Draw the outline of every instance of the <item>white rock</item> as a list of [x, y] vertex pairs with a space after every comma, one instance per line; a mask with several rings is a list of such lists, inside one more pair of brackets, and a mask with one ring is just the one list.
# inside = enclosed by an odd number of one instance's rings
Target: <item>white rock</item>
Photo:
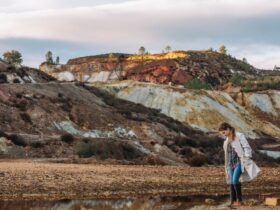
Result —
[[74, 81], [75, 79], [74, 75], [70, 72], [68, 71], [63, 71], [65, 72], [60, 72], [57, 76], [59, 81], [66, 81], [71, 82], [69, 81]]

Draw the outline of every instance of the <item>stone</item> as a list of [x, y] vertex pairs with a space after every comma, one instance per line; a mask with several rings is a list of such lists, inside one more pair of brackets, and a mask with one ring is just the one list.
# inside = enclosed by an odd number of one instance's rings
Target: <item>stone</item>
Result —
[[205, 201], [205, 203], [211, 205], [215, 204], [215, 200], [214, 199], [206, 198]]
[[278, 197], [267, 197], [265, 200], [265, 204], [269, 206], [278, 206], [280, 203], [280, 198]]

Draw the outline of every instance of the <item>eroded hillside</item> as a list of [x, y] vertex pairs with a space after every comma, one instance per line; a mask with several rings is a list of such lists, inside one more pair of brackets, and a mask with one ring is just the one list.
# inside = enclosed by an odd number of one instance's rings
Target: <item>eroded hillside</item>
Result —
[[222, 54], [211, 50], [206, 51], [178, 51], [174, 52], [150, 55], [138, 55], [116, 54], [82, 57], [69, 60], [67, 64], [63, 65], [52, 65], [42, 64], [40, 67], [41, 70], [63, 81], [69, 81], [76, 80], [84, 82], [89, 82], [115, 80], [131, 80], [167, 84], [171, 83], [176, 84], [184, 84], [188, 81], [194, 78], [198, 78], [214, 86], [229, 81], [233, 74], [238, 73], [242, 75], [246, 78], [250, 78], [254, 75], [255, 71], [254, 67], [240, 60], [234, 58], [229, 55]]
[[[95, 157], [104, 159], [111, 158], [118, 160], [125, 160], [142, 163], [175, 164], [189, 163], [191, 157], [197, 156], [206, 158], [207, 153], [199, 151], [199, 145], [188, 147], [189, 151], [187, 155], [183, 151], [187, 148], [188, 142], [196, 141], [201, 144], [214, 145], [222, 145], [222, 139], [214, 135], [207, 135], [200, 131], [193, 128], [186, 123], [182, 123], [164, 115], [158, 111], [130, 102], [118, 99], [96, 88], [92, 88], [79, 84], [40, 83], [42, 84], [1, 84], [0, 89], [0, 99], [1, 107], [0, 112], [2, 136], [1, 143], [1, 154], [5, 157], [34, 157], [73, 158], [77, 156], [84, 157]], [[75, 139], [66, 139], [61, 138], [67, 134], [71, 134]], [[211, 160], [213, 164], [217, 163], [218, 157]]]
[[[217, 133], [217, 127], [220, 122], [227, 121], [246, 134], [256, 151], [255, 155], [261, 161], [265, 159], [256, 150], [263, 149], [265, 144], [273, 147], [276, 151], [279, 146], [279, 124], [277, 120], [279, 109], [279, 97], [278, 91], [274, 94], [245, 96], [241, 95], [230, 95], [226, 92], [214, 91], [194, 91], [172, 86], [130, 81], [126, 81], [111, 83], [96, 83], [92, 85], [81, 83], [66, 83], [60, 82], [38, 70], [27, 68], [19, 68], [3, 65], [1, 72], [5, 81], [0, 86], [0, 124], [1, 128], [0, 139], [0, 151], [1, 157], [28, 158], [65, 158], [80, 162], [83, 157], [93, 157], [99, 159], [126, 161], [133, 164], [187, 164], [199, 166], [206, 164], [223, 164], [222, 140]], [[271, 107], [267, 109], [268, 99], [270, 99]], [[252, 105], [260, 108], [251, 109]]]
[[280, 137], [280, 126], [279, 122], [280, 108], [280, 91], [267, 91], [252, 93], [234, 93], [230, 94], [226, 92], [220, 91], [194, 90], [169, 86], [131, 81], [121, 81], [123, 82], [103, 83], [96, 83], [95, 86], [105, 89], [115, 96], [122, 99], [141, 104], [145, 106], [160, 110], [164, 114], [173, 118], [181, 122], [189, 124], [204, 131], [216, 131], [219, 123], [225, 121], [230, 123], [249, 137], [254, 138], [259, 137], [258, 133], [262, 132], [275, 137]]

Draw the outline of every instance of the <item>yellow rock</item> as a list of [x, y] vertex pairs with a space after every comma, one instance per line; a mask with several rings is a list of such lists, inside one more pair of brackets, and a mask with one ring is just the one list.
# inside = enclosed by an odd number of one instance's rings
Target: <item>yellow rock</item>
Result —
[[271, 206], [275, 206], [279, 205], [280, 199], [280, 198], [274, 197], [267, 197], [265, 201], [265, 204]]

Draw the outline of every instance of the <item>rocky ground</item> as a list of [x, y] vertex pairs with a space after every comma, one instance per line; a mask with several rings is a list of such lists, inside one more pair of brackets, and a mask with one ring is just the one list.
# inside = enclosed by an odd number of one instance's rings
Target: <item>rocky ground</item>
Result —
[[[215, 131], [211, 131], [204, 125], [200, 127], [171, 115], [172, 111], [178, 105], [182, 104], [182, 100], [176, 100], [177, 105], [152, 107], [141, 105], [141, 101], [136, 102], [110, 94], [101, 88], [87, 86], [82, 83], [61, 83], [44, 73], [27, 67], [21, 67], [17, 68], [0, 62], [0, 102], [0, 200], [42, 200], [119, 198], [149, 196], [184, 196], [203, 195], [207, 197], [212, 195], [219, 196], [227, 195], [228, 191], [225, 181], [223, 163], [222, 139]], [[244, 184], [244, 195], [254, 197], [259, 205], [263, 193], [280, 194], [279, 165], [280, 158], [274, 159], [256, 152], [260, 149], [268, 149], [279, 152], [279, 138], [278, 101], [279, 95], [275, 94], [271, 109], [265, 109], [269, 116], [261, 119], [264, 124], [258, 124], [263, 128], [270, 128], [265, 130], [257, 130], [258, 126], [252, 126], [260, 138], [254, 139], [248, 139], [254, 151], [253, 158], [263, 170], [262, 175], [249, 184]], [[156, 90], [162, 95], [161, 89], [152, 88], [145, 84], [149, 97], [144, 97], [144, 101], [159, 101], [160, 104], [169, 97], [155, 100]], [[208, 100], [203, 100], [212, 104], [222, 104], [227, 102], [214, 97]], [[203, 122], [207, 120], [201, 111], [193, 116]], [[253, 99], [258, 102], [267, 96], [258, 94]], [[216, 124], [224, 118], [213, 118], [210, 124]], [[121, 89], [128, 93], [132, 91], [121, 86], [112, 89]], [[156, 60], [154, 65], [147, 63], [147, 67], [154, 71], [153, 65], [157, 66]], [[256, 103], [261, 108], [267, 107], [266, 103]], [[236, 108], [243, 109], [238, 104], [234, 107], [230, 105], [231, 110]], [[178, 88], [176, 93], [187, 92], [181, 88]], [[192, 94], [192, 98], [202, 93], [198, 91]], [[194, 104], [203, 105], [199, 100], [194, 100]], [[233, 102], [229, 95], [225, 95], [229, 99]], [[183, 98], [189, 102], [191, 98]], [[219, 105], [219, 110], [225, 110]], [[187, 107], [181, 107], [184, 112]], [[233, 120], [235, 115], [229, 115]], [[166, 85], [167, 90], [172, 88]], [[209, 109], [212, 114], [214, 109]], [[274, 124], [268, 124], [265, 120]], [[138, 98], [142, 95], [137, 93]], [[182, 116], [182, 112], [177, 113]], [[163, 109], [167, 110], [166, 114]]]
[[[194, 195], [219, 196], [228, 194], [228, 188], [225, 182], [223, 167], [199, 167], [177, 166], [155, 166], [115, 165], [95, 163], [97, 164], [72, 164], [52, 163], [40, 160], [2, 160], [0, 163], [0, 199], [17, 200], [49, 200], [72, 199], [89, 199], [112, 198], [120, 198], [144, 196], [154, 196], [159, 195], [166, 196], [173, 195], [187, 196]], [[262, 174], [252, 182], [243, 185], [243, 193], [245, 196], [254, 194], [256, 199], [260, 199], [261, 195], [267, 193], [280, 195], [280, 182], [279, 178], [280, 172], [280, 167], [262, 167]]]

